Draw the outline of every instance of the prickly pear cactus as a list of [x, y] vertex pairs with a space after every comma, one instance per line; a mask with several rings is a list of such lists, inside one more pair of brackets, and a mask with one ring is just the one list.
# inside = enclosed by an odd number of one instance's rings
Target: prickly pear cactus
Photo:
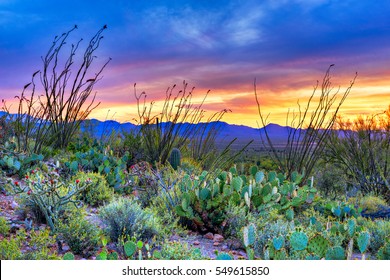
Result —
[[280, 237], [274, 237], [272, 241], [273, 245], [276, 251], [281, 250], [285, 243], [285, 240], [283, 236], [278, 236]]
[[364, 231], [359, 234], [357, 238], [357, 242], [359, 249], [362, 254], [367, 250], [369, 243], [370, 238], [370, 234], [366, 231]]
[[296, 231], [292, 233], [290, 237], [290, 244], [293, 249], [297, 251], [300, 251], [306, 249], [308, 243], [308, 239], [307, 235], [303, 232], [300, 232]]
[[273, 259], [276, 260], [286, 260], [288, 259], [286, 251], [283, 247], [282, 249], [274, 252], [274, 256]]
[[377, 255], [376, 256], [378, 260], [390, 260], [390, 243], [388, 240], [378, 251]]
[[294, 210], [292, 208], [288, 208], [290, 209], [287, 209], [285, 214], [288, 221], [292, 221], [294, 218]]
[[177, 169], [181, 164], [181, 154], [179, 149], [175, 148], [173, 148], [170, 155], [169, 160], [169, 162], [174, 169], [177, 170]]
[[353, 237], [354, 233], [355, 235], [356, 224], [355, 220], [351, 219], [349, 220], [348, 221], [347, 226], [347, 230], [349, 237]]
[[259, 184], [264, 180], [265, 176], [265, 175], [262, 171], [258, 171], [255, 175], [255, 181], [258, 185]]
[[124, 246], [124, 250], [126, 257], [132, 257], [136, 251], [137, 247], [137, 246], [134, 242], [130, 241], [126, 241], [128, 242], [125, 242]]
[[322, 257], [320, 258], [324, 257], [329, 247], [329, 242], [326, 238], [319, 234], [310, 239], [308, 245], [308, 251], [312, 253], [317, 256]]
[[258, 167], [256, 166], [251, 166], [250, 169], [250, 174], [254, 177], [255, 177], [257, 172], [258, 172]]
[[239, 177], [234, 177], [232, 180], [232, 184], [231, 184], [234, 190], [237, 190], [235, 191], [240, 192], [241, 189], [243, 184], [243, 180]]
[[216, 260], [233, 260], [233, 258], [230, 254], [222, 252], [223, 253], [218, 254], [216, 258]]
[[243, 228], [243, 239], [245, 247], [248, 247], [253, 245], [255, 241], [256, 234], [256, 230], [255, 225], [251, 223], [247, 226]]

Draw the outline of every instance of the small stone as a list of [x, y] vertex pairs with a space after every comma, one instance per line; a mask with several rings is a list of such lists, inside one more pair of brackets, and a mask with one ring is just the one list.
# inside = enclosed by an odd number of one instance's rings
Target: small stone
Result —
[[219, 234], [215, 234], [213, 238], [214, 243], [215, 242], [219, 242], [219, 243], [223, 241], [224, 239], [224, 237], [223, 236]]
[[177, 235], [175, 234], [171, 236], [169, 240], [172, 241], [177, 241], [181, 238]]
[[214, 236], [211, 232], [210, 232], [206, 234], [205, 233], [204, 238], [208, 239], [213, 240]]
[[63, 251], [66, 252], [70, 250], [69, 246], [65, 245], [63, 245], [62, 248]]
[[10, 206], [11, 206], [12, 209], [15, 209], [19, 206], [17, 202], [13, 201], [12, 201]]
[[197, 245], [195, 246], [200, 245], [200, 242], [196, 240], [193, 242], [193, 245]]
[[227, 245], [223, 245], [221, 248], [221, 251], [229, 251], [229, 249]]
[[243, 247], [241, 243], [238, 239], [230, 239], [226, 241], [228, 242], [227, 243], [230, 249], [235, 250], [241, 249]]
[[219, 242], [215, 242], [214, 241], [213, 246], [219, 246], [221, 244]]

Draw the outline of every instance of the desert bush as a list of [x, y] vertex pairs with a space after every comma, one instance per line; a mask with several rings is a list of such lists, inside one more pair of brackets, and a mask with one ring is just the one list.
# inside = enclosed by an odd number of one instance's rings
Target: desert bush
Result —
[[390, 222], [385, 220], [374, 220], [364, 219], [364, 220], [361, 224], [369, 231], [371, 235], [369, 248], [370, 246], [370, 252], [374, 254], [383, 246], [385, 245], [387, 239], [390, 239]]
[[[57, 254], [51, 249], [55, 247], [56, 241], [56, 236], [51, 234], [48, 229], [37, 231], [33, 230], [28, 232], [22, 229], [17, 232], [16, 234], [4, 239], [0, 240], [0, 259], [5, 260], [53, 260], [58, 259]], [[24, 244], [28, 250], [21, 250], [21, 249]]]
[[294, 229], [294, 224], [283, 220], [279, 220], [272, 223], [264, 223], [264, 221], [258, 221], [256, 228], [258, 229], [257, 233], [257, 237], [254, 246], [254, 253], [264, 259], [264, 251], [269, 241], [276, 237], [283, 236], [287, 236], [290, 231]]
[[8, 235], [10, 230], [10, 226], [8, 225], [7, 221], [4, 217], [0, 217], [0, 235], [4, 237]]
[[109, 202], [113, 197], [114, 193], [114, 189], [109, 187], [106, 180], [104, 176], [97, 173], [89, 172], [90, 173], [79, 172], [72, 178], [71, 182], [75, 182], [77, 179], [81, 182], [89, 182], [88, 187], [78, 194], [78, 198], [83, 201], [92, 206], [96, 206], [104, 204], [105, 202]]
[[342, 169], [332, 164], [327, 163], [319, 165], [316, 169], [317, 169], [314, 173], [314, 179], [316, 183], [316, 186], [322, 194], [326, 197], [330, 199], [336, 199], [340, 195], [345, 195], [347, 188], [347, 179], [345, 174]]
[[[327, 139], [331, 132], [335, 123], [338, 112], [348, 95], [355, 81], [357, 73], [342, 95], [338, 101], [339, 90], [333, 92], [330, 71], [333, 65], [328, 68], [320, 86], [318, 81], [304, 108], [302, 108], [298, 102], [299, 107], [297, 111], [288, 111], [286, 118], [286, 122], [289, 127], [285, 128], [288, 136], [286, 143], [282, 149], [276, 148], [276, 141], [273, 140], [268, 127], [268, 117], [262, 110], [256, 89], [256, 81], [254, 85], [255, 96], [261, 123], [264, 128], [264, 135], [260, 134], [264, 149], [269, 150], [272, 158], [277, 164], [281, 172], [285, 173], [287, 178], [291, 179], [292, 172], [297, 171], [304, 174], [303, 182], [311, 175], [311, 172], [315, 165], [321, 157], [327, 143]], [[320, 87], [318, 100], [316, 94], [319, 86]], [[318, 103], [312, 102], [317, 99]]]
[[387, 207], [387, 203], [384, 199], [379, 196], [373, 194], [363, 195], [362, 196], [361, 194], [357, 196], [349, 199], [349, 202], [352, 203], [358, 207], [359, 207], [366, 213], [373, 213], [377, 212], [382, 209]]
[[21, 244], [21, 241], [17, 239], [13, 238], [5, 238], [1, 240], [0, 241], [0, 260], [16, 260], [21, 259], [22, 255], [20, 248]]
[[85, 212], [80, 209], [75, 210], [70, 213], [67, 218], [59, 222], [57, 231], [59, 235], [66, 243], [70, 248], [73, 253], [88, 257], [94, 254], [100, 242], [100, 229], [95, 225], [86, 220]]
[[228, 110], [225, 109], [211, 115], [203, 125], [199, 125], [204, 117], [204, 111], [202, 107], [209, 92], [206, 93], [201, 103], [195, 106], [192, 100], [194, 87], [188, 91], [188, 85], [184, 80], [183, 85], [183, 89], [175, 93], [176, 85], [167, 89], [161, 112], [154, 112], [154, 104], [153, 100], [148, 106], [146, 103], [146, 92], [139, 93], [138, 95], [134, 84], [134, 95], [137, 102], [138, 116], [137, 122], [140, 126], [139, 132], [142, 137], [146, 159], [153, 164], [157, 163], [165, 164], [173, 147], [180, 149], [190, 140], [193, 153], [196, 157], [203, 157], [209, 153], [210, 146], [214, 141], [217, 130], [213, 121], [219, 121]]
[[246, 208], [231, 202], [230, 202], [225, 209], [226, 213], [225, 227], [223, 228], [224, 236], [227, 237], [235, 237], [241, 239], [241, 229], [248, 224], [248, 215], [247, 210]]
[[101, 208], [99, 215], [101, 217], [102, 221], [107, 227], [108, 234], [112, 241], [116, 241], [122, 237], [128, 237], [137, 239], [148, 240], [159, 234], [158, 230], [159, 224], [157, 217], [150, 212], [141, 208], [141, 207], [134, 199], [130, 199], [121, 197], [116, 199], [109, 204]]
[[[26, 260], [54, 260], [59, 259], [55, 251], [53, 252], [54, 248], [56, 245], [56, 235], [53, 235], [49, 228], [44, 230], [36, 231], [33, 230], [29, 232], [29, 240], [28, 245], [29, 249], [27, 252], [23, 252], [22, 258]], [[18, 234], [22, 234], [24, 233], [19, 231]]]
[[200, 260], [204, 259], [199, 248], [195, 248], [191, 246], [187, 243], [175, 242], [164, 242], [161, 247], [160, 253], [161, 255], [161, 259], [166, 260]]
[[337, 122], [337, 130], [334, 131], [328, 141], [326, 156], [329, 160], [341, 166], [343, 170], [348, 177], [350, 185], [358, 187], [363, 194], [375, 193], [383, 196], [386, 200], [390, 201], [390, 170], [388, 167], [390, 163], [390, 107], [383, 113], [364, 117], [361, 116], [352, 121], [339, 118]]

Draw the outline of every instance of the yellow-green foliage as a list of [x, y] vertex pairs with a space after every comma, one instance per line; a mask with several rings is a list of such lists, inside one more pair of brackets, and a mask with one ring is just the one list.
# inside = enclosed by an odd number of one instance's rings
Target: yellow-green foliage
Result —
[[189, 174], [199, 175], [202, 171], [202, 167], [200, 163], [199, 163], [195, 160], [194, 159], [189, 157], [184, 157], [186, 158], [182, 158], [180, 168], [185, 171]]
[[161, 258], [164, 260], [200, 260], [204, 259], [199, 248], [189, 247], [188, 243], [174, 242], [165, 242], [167, 243], [163, 243], [161, 249], [160, 254], [161, 252]]
[[100, 232], [99, 228], [91, 223], [85, 219], [85, 213], [82, 209], [78, 209], [71, 212], [68, 217], [59, 223], [57, 227], [60, 235], [70, 248], [73, 253], [82, 255], [88, 257], [95, 253], [97, 247], [99, 243], [100, 237]]
[[386, 201], [380, 197], [373, 195], [366, 195], [364, 196], [351, 198], [349, 201], [354, 204], [359, 206], [360, 207], [368, 213], [374, 213], [378, 211], [382, 207], [386, 207], [387, 205]]
[[4, 217], [0, 217], [0, 236], [3, 236], [4, 237], [8, 235], [10, 228], [8, 224], [7, 223], [6, 219]]
[[16, 260], [21, 259], [21, 256], [20, 245], [19, 241], [13, 238], [8, 239], [4, 238], [6, 239], [0, 240], [0, 260]]
[[[0, 260], [19, 260], [23, 259], [28, 260], [50, 260], [59, 259], [55, 252], [53, 254], [49, 248], [54, 246], [56, 242], [55, 237], [50, 235], [50, 231], [48, 229], [40, 231], [34, 231], [27, 232], [23, 230], [19, 230], [16, 234], [7, 238], [0, 240]], [[25, 245], [27, 249], [24, 253], [21, 252], [21, 245]]]
[[113, 188], [109, 187], [106, 180], [104, 176], [97, 173], [89, 173], [79, 172], [72, 178], [72, 182], [75, 182], [77, 179], [80, 182], [91, 181], [90, 185], [79, 195], [79, 199], [83, 201], [92, 206], [102, 205], [104, 202], [108, 202], [112, 199], [114, 192]]

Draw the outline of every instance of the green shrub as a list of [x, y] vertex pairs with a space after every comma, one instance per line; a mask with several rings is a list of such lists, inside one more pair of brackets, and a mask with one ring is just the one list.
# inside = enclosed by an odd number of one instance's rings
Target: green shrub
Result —
[[101, 209], [99, 214], [103, 222], [107, 227], [108, 234], [113, 241], [117, 241], [120, 237], [128, 237], [138, 239], [147, 240], [152, 238], [158, 234], [158, 219], [149, 211], [143, 210], [135, 200], [126, 198], [120, 197]]
[[[50, 231], [48, 229], [40, 231], [35, 231], [33, 230], [27, 233], [23, 230], [19, 230], [16, 235], [0, 240], [0, 260], [51, 260], [58, 259], [58, 256], [52, 252], [50, 248], [54, 248], [56, 241], [54, 236], [50, 236]], [[27, 251], [22, 252], [20, 248], [24, 244], [26, 245]]]
[[99, 228], [85, 219], [85, 212], [78, 210], [72, 212], [66, 220], [60, 222], [58, 226], [58, 233], [70, 248], [73, 253], [82, 255], [88, 257], [94, 254], [99, 244], [100, 238], [100, 232]]
[[390, 239], [390, 223], [389, 221], [381, 220], [373, 220], [375, 221], [367, 220], [365, 219], [363, 226], [367, 228], [371, 235], [369, 248], [372, 253], [374, 253], [378, 251], [385, 243], [388, 238]]
[[224, 236], [228, 237], [230, 236], [239, 238], [241, 241], [241, 236], [237, 236], [241, 234], [241, 229], [248, 224], [247, 217], [247, 211], [246, 207], [243, 207], [239, 205], [238, 206], [233, 203], [230, 202], [225, 209], [226, 211], [226, 225], [224, 229]]
[[4, 217], [0, 217], [0, 235], [4, 237], [8, 235], [9, 233], [10, 228], [8, 224], [7, 225], [7, 221]]
[[188, 245], [188, 243], [174, 242], [167, 242], [162, 245], [160, 253], [161, 253], [161, 259], [166, 260], [200, 260], [204, 259], [199, 248], [195, 248], [191, 246]]
[[255, 226], [259, 229], [257, 232], [257, 237], [254, 244], [254, 248], [255, 254], [264, 259], [264, 249], [269, 241], [280, 236], [287, 236], [290, 231], [294, 229], [294, 224], [281, 220], [279, 220], [273, 223], [268, 223], [261, 222], [263, 224]]
[[361, 207], [367, 213], [374, 213], [378, 211], [383, 207], [387, 207], [387, 203], [386, 202], [383, 198], [373, 195], [365, 195], [367, 196], [363, 196], [358, 203], [359, 207]]
[[109, 202], [112, 198], [114, 194], [114, 189], [109, 187], [106, 180], [104, 176], [100, 174], [91, 172], [87, 173], [79, 172], [72, 178], [72, 182], [78, 180], [81, 182], [90, 182], [87, 188], [79, 194], [78, 198], [90, 205], [93, 206], [101, 205], [106, 202]]
[[[52, 252], [50, 248], [54, 248], [56, 243], [56, 236], [51, 234], [49, 229], [38, 231], [33, 230], [29, 232], [30, 238], [29, 245], [28, 243], [29, 251], [22, 254], [22, 259], [27, 260], [55, 260], [59, 258], [55, 252]], [[23, 236], [24, 232], [20, 231], [19, 230], [18, 235]]]
[[10, 239], [5, 238], [1, 240], [0, 241], [0, 260], [16, 260], [21, 259], [22, 254], [20, 250], [21, 243], [20, 240], [14, 238], [10, 238]]

